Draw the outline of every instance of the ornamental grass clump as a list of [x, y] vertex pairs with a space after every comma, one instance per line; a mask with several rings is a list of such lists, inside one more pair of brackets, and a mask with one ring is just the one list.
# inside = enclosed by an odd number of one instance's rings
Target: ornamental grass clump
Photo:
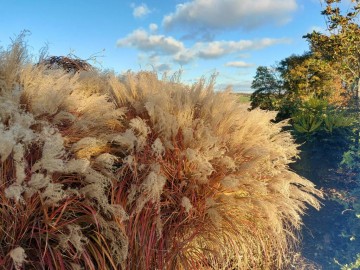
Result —
[[127, 268], [134, 269], [282, 269], [289, 261], [287, 256], [296, 243], [297, 231], [301, 224], [301, 216], [308, 205], [320, 207], [314, 195], [321, 195], [311, 183], [289, 170], [288, 166], [298, 152], [290, 134], [281, 131], [285, 123], [276, 124], [270, 123], [275, 114], [257, 110], [249, 112], [246, 107], [238, 103], [236, 96], [229, 92], [214, 92], [212, 82], [207, 83], [203, 80], [190, 87], [175, 82], [158, 80], [155, 73], [143, 72], [137, 74], [129, 73], [120, 78], [110, 77], [111, 98], [119, 108], [126, 108], [122, 131], [111, 138], [113, 154], [118, 156], [121, 164], [117, 172], [120, 184], [114, 189], [118, 203], [124, 206], [129, 216], [127, 231], [129, 239], [129, 255]]
[[321, 195], [312, 183], [289, 170], [288, 165], [298, 153], [290, 134], [282, 131], [284, 123], [274, 124], [270, 122], [275, 114], [256, 110], [249, 112], [230, 91], [214, 92], [212, 81], [201, 80], [190, 87], [175, 80], [159, 80], [153, 72], [127, 73], [119, 76], [95, 70], [70, 71], [41, 64], [33, 65], [26, 60], [26, 51], [20, 39], [9, 49], [0, 53], [0, 134], [1, 181], [0, 244], [0, 265], [6, 269], [236, 269], [281, 269], [287, 267], [289, 260], [288, 256], [295, 248], [302, 215], [308, 206], [320, 207], [316, 197]]
[[[124, 268], [128, 250], [128, 244], [123, 221], [128, 218], [123, 208], [119, 205], [112, 205], [108, 198], [109, 191], [115, 178], [104, 162], [77, 157], [73, 151], [85, 135], [90, 136], [95, 133], [91, 131], [95, 121], [100, 118], [104, 120], [96, 127], [104, 129], [113, 129], [105, 122], [112, 119], [117, 119], [120, 114], [104, 96], [87, 96], [78, 94], [79, 81], [77, 77], [59, 70], [49, 70], [42, 66], [34, 66], [26, 62], [26, 52], [22, 43], [18, 40], [9, 51], [2, 51], [0, 57], [0, 199], [1, 203], [0, 214], [0, 265], [2, 269], [111, 269]], [[92, 111], [88, 109], [94, 103], [105, 111], [99, 111], [102, 115], [89, 115]], [[112, 110], [111, 115], [106, 110]]]

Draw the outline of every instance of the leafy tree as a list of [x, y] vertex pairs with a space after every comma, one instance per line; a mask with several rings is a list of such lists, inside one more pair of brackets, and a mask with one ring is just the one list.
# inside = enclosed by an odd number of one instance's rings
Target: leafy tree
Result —
[[283, 89], [282, 82], [277, 76], [274, 69], [269, 68], [264, 66], [259, 66], [257, 69], [256, 74], [252, 83], [251, 88], [255, 90], [250, 98], [252, 108], [260, 107], [261, 109], [268, 110], [277, 110], [279, 106], [278, 104], [280, 99], [283, 97]]
[[[314, 32], [306, 36], [310, 45], [310, 51], [300, 55], [292, 55], [279, 62], [274, 70], [262, 66], [258, 69], [251, 88], [255, 90], [251, 98], [252, 107], [259, 107], [263, 109], [280, 111], [275, 119], [279, 121], [288, 118], [292, 118], [292, 123], [296, 124], [298, 130], [307, 130], [306, 134], [312, 134], [319, 129], [333, 136], [333, 123], [336, 130], [349, 127], [350, 119], [345, 114], [340, 117], [335, 117], [338, 111], [343, 111], [345, 107], [349, 106], [349, 100], [351, 95], [354, 111], [359, 111], [358, 98], [359, 76], [355, 71], [360, 72], [360, 58], [358, 42], [360, 38], [359, 26], [355, 22], [359, 7], [359, 1], [354, 1], [353, 11], [345, 15], [341, 15], [339, 7], [333, 8], [332, 6], [341, 2], [340, 0], [328, 0], [326, 8], [323, 13], [328, 17], [329, 35]], [[306, 109], [311, 107], [314, 100], [323, 101], [324, 109], [327, 113], [325, 119], [321, 114], [317, 115]], [[358, 136], [354, 141], [358, 142]]]
[[[326, 0], [327, 5], [322, 14], [326, 16], [327, 20], [329, 33], [325, 34], [317, 32], [313, 32], [305, 36], [309, 41], [312, 51], [327, 60], [331, 62], [332, 66], [337, 69], [341, 77], [343, 84], [352, 98], [352, 110], [359, 115], [360, 107], [359, 101], [360, 91], [360, 27], [358, 23], [358, 17], [360, 10], [360, 0], [352, 0], [352, 5], [349, 11], [344, 14], [339, 7], [341, 0]], [[356, 152], [359, 148], [359, 143], [360, 123], [358, 123], [355, 133], [354, 145]]]
[[342, 104], [345, 102], [345, 98], [342, 94], [342, 87], [340, 78], [336, 71], [328, 61], [322, 59], [312, 52], [308, 52], [301, 55], [293, 55], [283, 60], [279, 63], [277, 68], [281, 75], [284, 81], [284, 86], [287, 93], [287, 97], [293, 99], [298, 98], [304, 102], [310, 98], [318, 98], [323, 99], [332, 104]]
[[310, 57], [310, 53], [306, 53], [302, 55], [292, 55], [280, 61], [278, 65], [277, 64], [277, 69], [281, 76], [284, 82], [284, 86], [287, 92], [288, 96], [294, 97], [298, 95], [299, 93], [299, 85], [303, 80], [299, 77], [297, 73], [293, 72], [292, 71], [301, 65], [304, 61]]
[[327, 20], [329, 34], [314, 32], [305, 36], [309, 41], [312, 51], [327, 60], [332, 62], [338, 69], [347, 88], [354, 94], [354, 98], [358, 99], [359, 95], [360, 61], [360, 27], [358, 23], [358, 17], [360, 10], [360, 0], [352, 0], [353, 5], [350, 10], [350, 11], [345, 14], [342, 13], [339, 7], [340, 0], [326, 0], [327, 5], [322, 14], [326, 16]]
[[324, 100], [331, 105], [342, 105], [347, 102], [343, 94], [343, 89], [340, 78], [336, 71], [329, 62], [321, 58], [317, 55], [310, 51], [300, 55], [292, 55], [284, 59], [277, 64], [276, 69], [282, 81], [283, 93], [278, 108], [279, 112], [277, 116], [277, 121], [292, 117], [297, 112], [304, 102], [314, 98]]

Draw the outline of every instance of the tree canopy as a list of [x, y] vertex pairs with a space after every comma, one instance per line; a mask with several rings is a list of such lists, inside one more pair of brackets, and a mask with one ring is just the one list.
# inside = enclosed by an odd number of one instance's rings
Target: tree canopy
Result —
[[256, 74], [252, 83], [251, 88], [255, 90], [251, 96], [250, 101], [251, 99], [251, 104], [252, 108], [259, 107], [262, 109], [269, 110], [275, 110], [279, 108], [277, 102], [283, 95], [283, 87], [282, 82], [276, 75], [275, 70], [264, 66], [259, 66], [257, 69]]

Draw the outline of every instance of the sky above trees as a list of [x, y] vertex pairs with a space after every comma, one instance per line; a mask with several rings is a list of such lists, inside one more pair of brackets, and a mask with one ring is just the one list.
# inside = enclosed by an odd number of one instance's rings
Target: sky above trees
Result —
[[31, 32], [27, 39], [31, 51], [35, 54], [47, 43], [49, 55], [65, 55], [72, 53], [81, 58], [87, 59], [95, 54], [103, 68], [120, 72], [144, 69], [171, 73], [182, 69], [184, 82], [193, 82], [202, 76], [209, 76], [214, 73], [218, 73], [217, 86], [222, 89], [227, 85], [232, 85], [234, 90], [243, 92], [251, 91], [250, 86], [257, 67], [271, 65], [294, 53], [301, 54], [308, 49], [307, 41], [301, 37], [312, 31], [325, 29], [325, 19], [319, 14], [325, 5], [321, 0], [241, 0], [173, 0], [163, 1], [155, 0], [141, 1], [113, 0], [103, 1], [97, 0], [77, 1], [65, 0], [61, 1], [39, 0], [30, 1], [22, 0], [0, 0], [3, 12], [0, 18], [0, 46], [6, 47], [15, 36], [25, 29]]

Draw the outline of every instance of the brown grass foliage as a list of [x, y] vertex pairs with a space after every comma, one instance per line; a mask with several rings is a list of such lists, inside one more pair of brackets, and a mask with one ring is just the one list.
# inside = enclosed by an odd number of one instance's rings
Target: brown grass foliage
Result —
[[0, 60], [0, 203], [0, 266], [7, 269], [283, 269], [290, 261], [287, 255], [294, 249], [302, 216], [307, 206], [320, 207], [315, 196], [321, 196], [312, 183], [290, 171], [288, 165], [298, 153], [290, 134], [280, 131], [285, 124], [271, 124], [274, 114], [256, 110], [249, 112], [231, 92], [213, 92], [213, 82], [202, 80], [190, 87], [173, 80], [160, 80], [151, 72], [129, 73], [119, 76], [94, 70], [71, 73], [58, 69], [48, 69], [43, 65], [33, 65], [27, 61], [25, 45], [18, 39], [8, 50], [1, 51]]

